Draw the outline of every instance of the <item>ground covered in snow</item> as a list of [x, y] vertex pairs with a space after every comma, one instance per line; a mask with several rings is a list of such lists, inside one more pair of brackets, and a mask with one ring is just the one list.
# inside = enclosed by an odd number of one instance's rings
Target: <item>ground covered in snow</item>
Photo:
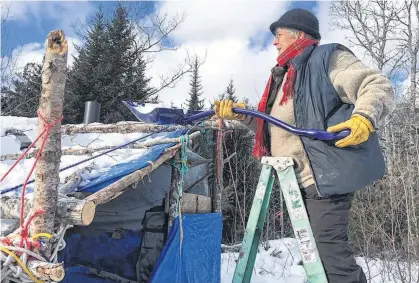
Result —
[[[299, 264], [301, 257], [298, 250], [297, 241], [291, 237], [282, 239], [269, 241], [268, 248], [264, 249], [266, 244], [260, 244], [252, 276], [251, 283], [307, 283], [303, 267]], [[356, 258], [357, 262], [363, 269], [369, 282], [374, 283], [417, 282], [418, 274], [418, 266], [405, 266], [401, 263], [397, 264], [393, 262], [389, 263], [374, 259]], [[222, 253], [221, 262], [221, 283], [231, 283], [234, 274], [236, 263], [235, 261], [238, 257], [238, 253]], [[410, 281], [400, 280], [400, 273], [404, 274], [409, 279], [409, 271], [413, 274], [411, 278], [417, 279]]]

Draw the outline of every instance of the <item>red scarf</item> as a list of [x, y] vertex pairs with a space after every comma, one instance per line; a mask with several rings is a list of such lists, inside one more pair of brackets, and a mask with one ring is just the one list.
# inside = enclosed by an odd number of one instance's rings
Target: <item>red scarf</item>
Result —
[[[281, 67], [287, 66], [288, 68], [286, 75], [287, 79], [283, 87], [283, 96], [280, 101], [280, 106], [287, 102], [287, 100], [293, 97], [295, 75], [295, 71], [293, 67], [289, 62], [292, 59], [298, 55], [307, 47], [311, 45], [317, 45], [318, 41], [306, 38], [302, 38], [304, 39], [299, 39], [287, 48], [282, 54], [278, 56], [277, 61], [278, 65]], [[269, 149], [266, 148], [266, 142], [264, 139], [263, 127], [264, 125], [264, 120], [257, 118], [257, 124], [255, 136], [255, 141], [253, 151], [253, 156], [259, 159], [263, 156], [270, 154]], [[269, 78], [263, 94], [261, 99], [258, 105], [258, 111], [264, 113], [265, 113], [267, 104], [271, 81], [272, 81], [272, 74]]]

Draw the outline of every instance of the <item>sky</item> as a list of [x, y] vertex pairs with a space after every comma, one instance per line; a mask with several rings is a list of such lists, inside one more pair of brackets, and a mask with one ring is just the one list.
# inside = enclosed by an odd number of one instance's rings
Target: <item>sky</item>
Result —
[[[260, 98], [271, 70], [276, 61], [276, 49], [272, 44], [273, 36], [269, 30], [269, 25], [278, 19], [287, 10], [298, 7], [310, 10], [318, 17], [320, 24], [321, 44], [336, 42], [351, 47], [345, 37], [349, 33], [331, 29], [328, 11], [331, 2], [325, 1], [258, 1], [254, 0], [234, 1], [186, 1], [146, 2], [152, 12], [166, 13], [169, 17], [184, 13], [186, 17], [180, 27], [171, 34], [171, 39], [182, 45], [178, 51], [165, 51], [158, 54], [152, 64], [148, 65], [147, 74], [152, 78], [151, 83], [156, 87], [160, 84], [159, 77], [168, 74], [184, 61], [186, 54], [197, 54], [199, 58], [206, 58], [200, 70], [200, 74], [206, 106], [224, 92], [230, 79], [233, 79], [237, 96], [241, 99], [248, 98], [251, 104], [256, 104]], [[101, 2], [67, 1], [53, 2], [13, 1], [11, 2], [2, 2], [2, 17], [7, 14], [7, 21], [2, 26], [1, 55], [15, 58], [17, 69], [21, 69], [27, 62], [40, 62], [45, 48], [44, 42], [48, 32], [57, 29], [63, 29], [69, 44], [68, 65], [72, 65], [73, 57], [78, 55], [72, 44], [82, 44], [74, 27], [79, 27], [89, 22]], [[178, 107], [189, 97], [189, 76], [187, 75], [172, 88], [163, 89], [158, 96], [167, 105], [173, 102]], [[362, 51], [354, 48], [353, 50], [360, 59], [365, 59]], [[106, 2], [101, 4], [112, 9], [116, 2]], [[369, 64], [366, 57], [364, 63]]]

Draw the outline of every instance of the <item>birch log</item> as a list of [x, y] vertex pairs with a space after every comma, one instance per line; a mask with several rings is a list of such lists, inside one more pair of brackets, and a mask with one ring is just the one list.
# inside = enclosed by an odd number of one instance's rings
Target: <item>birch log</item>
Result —
[[[80, 200], [73, 198], [59, 198], [57, 202], [56, 213], [57, 221], [71, 225], [84, 226], [89, 225], [92, 221], [94, 217], [95, 211], [95, 205], [92, 201]], [[8, 219], [19, 219], [20, 205], [20, 198], [6, 197], [1, 197], [1, 213], [0, 217]], [[24, 214], [25, 219], [28, 214], [33, 208], [33, 200], [26, 200], [25, 203]]]
[[124, 177], [110, 185], [101, 190], [94, 193], [86, 198], [85, 200], [93, 201], [97, 205], [101, 204], [106, 203], [122, 194], [124, 192], [132, 187], [131, 185], [137, 182], [142, 179], [153, 171], [167, 160], [173, 157], [180, 145], [176, 145], [176, 146], [169, 148], [157, 159], [153, 163], [146, 167], [136, 171]]
[[[34, 209], [40, 209], [44, 210], [44, 214], [34, 219], [31, 224], [30, 230], [31, 234], [44, 232], [53, 233], [56, 208], [57, 204], [59, 177], [59, 170], [61, 154], [61, 122], [58, 122], [51, 127], [42, 152], [35, 168], [34, 205]], [[68, 46], [63, 30], [57, 30], [48, 33], [46, 41], [45, 59], [42, 71], [42, 85], [41, 96], [39, 102], [39, 111], [47, 123], [52, 123], [58, 120], [62, 115], [67, 66]], [[45, 126], [42, 119], [38, 119], [38, 134], [44, 130]], [[45, 245], [45, 253], [48, 257], [51, 252], [51, 245]], [[41, 148], [42, 138], [37, 142], [37, 148]]]
[[[192, 128], [192, 127], [197, 130], [208, 129], [218, 129], [218, 121], [214, 120], [208, 120], [199, 125], [194, 126], [192, 125], [165, 125], [147, 124], [138, 122], [118, 124], [94, 124], [82, 125], [84, 124], [76, 125], [63, 125], [61, 129], [62, 134], [71, 135], [78, 133], [130, 133], [137, 132], [146, 133], [157, 132], [161, 130], [166, 131], [173, 131], [181, 129]], [[223, 129], [247, 129], [245, 125], [239, 121], [231, 120], [223, 120]]]
[[[122, 149], [144, 149], [160, 144], [176, 143], [179, 142], [179, 138], [163, 138], [159, 139], [154, 139], [143, 142], [139, 142], [128, 145]], [[115, 146], [105, 146], [97, 148], [68, 149], [62, 150], [62, 155], [91, 155], [100, 151], [107, 150], [115, 148]], [[8, 154], [0, 156], [0, 161], [18, 159], [21, 154]], [[192, 139], [198, 137], [201, 133], [198, 131], [189, 135], [190, 141], [192, 143]], [[27, 159], [35, 157], [37, 153], [36, 149], [35, 151], [29, 153], [23, 158]]]

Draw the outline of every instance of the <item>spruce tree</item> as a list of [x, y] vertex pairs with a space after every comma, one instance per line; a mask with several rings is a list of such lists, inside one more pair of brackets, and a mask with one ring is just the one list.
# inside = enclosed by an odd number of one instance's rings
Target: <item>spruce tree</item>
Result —
[[111, 95], [104, 104], [104, 123], [123, 121], [134, 117], [127, 108], [122, 104], [122, 100], [131, 100], [143, 102], [156, 102], [157, 96], [153, 95], [153, 88], [149, 87], [150, 78], [147, 78], [145, 72], [146, 68], [146, 64], [143, 58], [143, 54], [139, 53], [135, 45], [136, 36], [135, 29], [130, 19], [126, 8], [117, 3], [113, 18], [108, 27], [109, 47], [107, 50], [107, 55], [110, 66], [109, 72], [107, 74], [109, 79], [108, 92]]
[[41, 76], [42, 72], [42, 65], [35, 63], [27, 63], [24, 68], [23, 72], [16, 74], [16, 78], [13, 80], [10, 88], [4, 87], [2, 88], [1, 109], [1, 115], [19, 116], [26, 117], [35, 117], [37, 116], [36, 112], [39, 104], [39, 99], [41, 90], [42, 80]]
[[190, 84], [191, 88], [189, 92], [190, 97], [191, 98], [186, 100], [188, 109], [190, 111], [198, 111], [203, 109], [204, 107], [204, 99], [200, 99], [203, 93], [202, 92], [202, 87], [200, 78], [199, 73], [199, 69], [200, 65], [198, 60], [196, 56], [194, 63], [193, 69], [192, 71]]
[[238, 100], [236, 96], [235, 95], [235, 90], [233, 82], [233, 78], [232, 80], [231, 78], [225, 92], [225, 99], [229, 99], [233, 101], [234, 102], [238, 102]]
[[122, 100], [134, 100], [144, 102], [155, 102], [157, 97], [150, 85], [150, 79], [145, 76], [146, 63], [143, 59], [143, 55], [137, 50], [135, 29], [129, 17], [127, 10], [122, 5], [118, 3], [110, 19], [107, 19], [101, 10], [97, 12], [84, 38], [85, 44], [78, 48], [79, 56], [75, 61], [72, 69], [69, 73], [67, 85], [68, 97], [73, 97], [66, 103], [65, 114], [72, 123], [82, 123], [85, 102], [91, 100], [99, 102], [101, 106], [100, 121], [104, 123], [111, 123], [135, 118], [126, 107], [122, 104]]
[[81, 123], [83, 120], [85, 102], [90, 100], [102, 102], [101, 96], [106, 94], [106, 74], [108, 67], [105, 51], [108, 45], [106, 25], [106, 20], [100, 8], [96, 13], [87, 30], [86, 35], [82, 36], [85, 43], [82, 47], [75, 46], [79, 53], [78, 57], [74, 58], [74, 62], [72, 68], [68, 73], [66, 85], [66, 98], [64, 104], [64, 123]]

